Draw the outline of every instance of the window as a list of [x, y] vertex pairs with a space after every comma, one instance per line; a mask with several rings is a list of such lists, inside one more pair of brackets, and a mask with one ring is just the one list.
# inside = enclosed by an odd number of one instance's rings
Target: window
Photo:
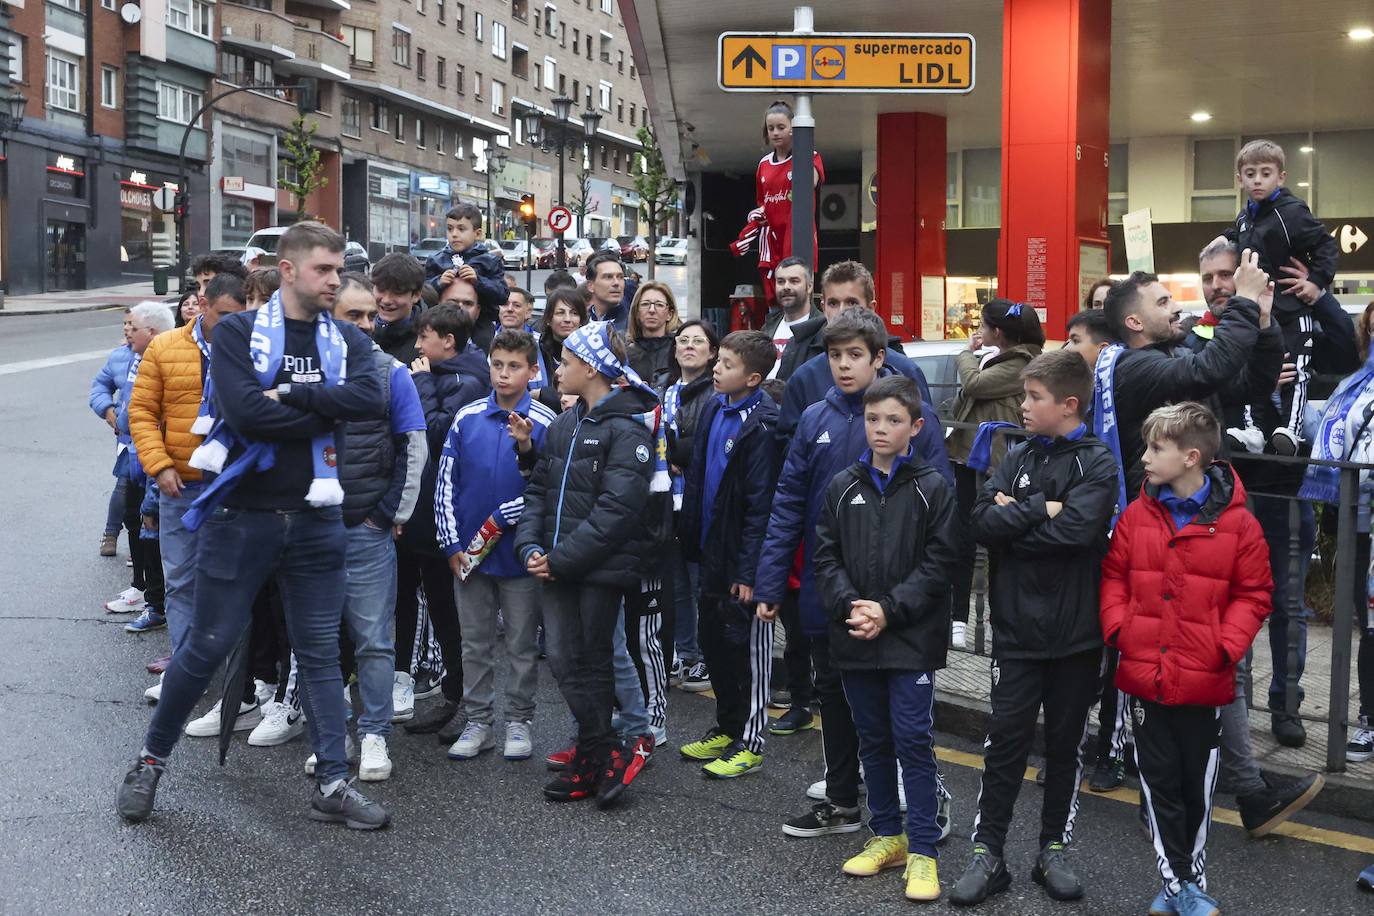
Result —
[[619, 172], [621, 169], [621, 152], [619, 148], [613, 150], [613, 167], [614, 171]]
[[513, 118], [514, 144], [519, 145], [524, 143], [524, 138], [523, 119], [519, 117]]
[[573, 83], [573, 90], [572, 97], [575, 108], [578, 105], [581, 94], [580, 81], [574, 78]]
[[436, 16], [439, 23], [443, 24], [446, 20], [446, 0], [436, 0]]
[[426, 79], [426, 54], [423, 48], [415, 50], [415, 68], [418, 79], [422, 81]]
[[454, 140], [454, 150], [453, 154], [455, 158], [460, 159], [465, 158], [465, 139], [463, 135], [460, 131], [455, 131]]
[[425, 149], [426, 143], [426, 130], [425, 123], [422, 118], [417, 118], [415, 122], [415, 138], [417, 148]]
[[484, 18], [481, 12], [474, 13], [475, 21], [475, 40], [480, 43], [484, 41]]
[[[1324, 217], [1374, 213], [1374, 184], [1368, 180], [1369, 149], [1374, 148], [1374, 130], [1349, 130], [1316, 133], [1306, 145], [1311, 149], [1309, 154], [1285, 145], [1288, 172], [1296, 195], [1307, 199], [1312, 210]], [[1312, 179], [1330, 192], [1315, 200], [1310, 191], [1315, 189], [1302, 188], [1293, 175], [1304, 175], [1308, 170], [1306, 160], [1315, 158], [1316, 176]]]
[[527, 21], [528, 17], [528, 0], [511, 0], [512, 15], [519, 21]]
[[10, 48], [9, 63], [9, 72], [11, 81], [15, 83], [25, 83], [26, 40], [24, 36], [15, 34]]
[[561, 87], [558, 81], [557, 62], [551, 57], [544, 58], [543, 73], [543, 84], [544, 88], [552, 92]]
[[613, 88], [611, 83], [602, 80], [599, 85], [599, 105], [600, 109], [607, 112], [611, 112]]
[[344, 95], [341, 100], [341, 133], [346, 136], [357, 138], [361, 136], [361, 102], [357, 97]]
[[612, 37], [603, 32], [600, 35], [599, 55], [602, 62], [608, 64], [611, 62], [611, 45]]
[[636, 105], [632, 102], [629, 107], [630, 118], [629, 118], [631, 126], [636, 126]]
[[213, 12], [211, 5], [200, 0], [169, 0], [167, 8], [167, 26], [209, 37], [212, 29]]
[[441, 123], [436, 130], [436, 141], [435, 145], [436, 151], [440, 155], [444, 154], [445, 148], [445, 140], [446, 128]]
[[1128, 210], [1128, 144], [1114, 144], [1109, 147], [1108, 168], [1108, 185], [1107, 222], [1113, 224], [1121, 224], [1123, 215]]
[[75, 112], [79, 112], [80, 68], [80, 60], [49, 49], [47, 56], [47, 103], [49, 107]]
[[617, 69], [619, 73], [624, 73], [625, 58], [625, 54], [623, 50], [619, 50], [618, 53]]
[[491, 112], [495, 115], [505, 115], [505, 84], [499, 81], [493, 80], [491, 84]]
[[50, 0], [53, 4], [80, 12], [82, 8], [80, 0]]
[[617, 102], [616, 110], [617, 112], [617, 121], [624, 122], [624, 100], [622, 96]]
[[483, 77], [481, 71], [474, 73], [474, 97], [481, 101], [483, 94], [482, 90], [483, 86]]
[[375, 34], [374, 30], [345, 25], [340, 28], [345, 42], [350, 51], [351, 63], [368, 67], [374, 65], [374, 42]]
[[562, 94], [566, 94], [567, 88], [567, 79], [566, 75], [560, 73], [558, 77], [558, 91]]
[[600, 5], [602, 13], [613, 14], [613, 0], [600, 0]]
[[589, 61], [593, 59], [592, 52], [592, 36], [589, 32], [586, 37], [586, 57]]
[[458, 63], [455, 67], [455, 85], [458, 95], [465, 95], [465, 66]]
[[371, 129], [381, 131], [387, 130], [389, 119], [388, 109], [386, 103], [374, 99], [371, 103], [370, 110], [371, 114], [370, 119], [370, 125]]
[[409, 67], [411, 63], [411, 36], [409, 31], [393, 27], [393, 62], [402, 66]]
[[543, 84], [540, 64], [536, 64], [534, 67], [534, 75], [533, 86], [536, 92], [541, 91]]
[[404, 142], [405, 130], [404, 115], [398, 112], [395, 116], [393, 135], [396, 142]]
[[455, 3], [455, 20], [457, 33], [465, 33], [465, 4], [461, 3]]
[[506, 42], [506, 29], [504, 24], [493, 20], [491, 27], [491, 45], [492, 55], [500, 59], [505, 60], [507, 55]]
[[425, 0], [415, 0], [415, 4], [416, 12], [420, 15], [425, 15]]
[[118, 69], [108, 66], [101, 66], [101, 106], [107, 108], [118, 108]]
[[101, 7], [104, 9], [113, 11], [117, 10], [118, 4], [118, 0], [101, 0]]
[[633, 80], [637, 78], [637, 73], [635, 63], [631, 63], [629, 69], [629, 74], [631, 79]]
[[581, 47], [581, 31], [577, 28], [573, 28], [573, 50], [575, 55]]
[[600, 145], [600, 165], [602, 169], [608, 168], [608, 148], [604, 145]]
[[960, 227], [960, 200], [958, 174], [960, 156], [958, 152], [947, 152], [946, 206], [945, 229], [955, 229]]
[[[528, 50], [516, 44], [511, 45], [511, 62], [513, 75], [521, 79], [529, 79], [529, 55]], [[539, 82], [536, 76], [535, 88], [539, 88]]]
[[201, 106], [204, 98], [201, 92], [173, 83], [159, 81], [157, 85], [159, 100], [159, 118], [181, 124], [190, 124], [192, 118]]
[[567, 27], [565, 23], [559, 23], [559, 37], [560, 47], [567, 48]]
[[440, 88], [446, 88], [447, 76], [447, 63], [445, 57], [438, 57], [436, 60], [435, 74], [437, 83]]
[[558, 16], [556, 6], [550, 3], [546, 3], [544, 7], [544, 26], [546, 34], [552, 37], [558, 32], [559, 26]]
[[1000, 191], [1001, 169], [1000, 149], [994, 148], [964, 150], [963, 158], [963, 228], [997, 227], [1000, 223]]
[[1194, 140], [1192, 163], [1193, 173], [1190, 217], [1191, 221], [1229, 221], [1235, 218], [1238, 207], [1234, 175], [1235, 144], [1233, 138]]

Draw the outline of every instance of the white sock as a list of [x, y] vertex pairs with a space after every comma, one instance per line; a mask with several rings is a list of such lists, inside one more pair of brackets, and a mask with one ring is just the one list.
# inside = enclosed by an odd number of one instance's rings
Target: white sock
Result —
[[343, 790], [347, 783], [344, 779], [337, 779], [327, 785], [320, 785], [321, 794], [327, 798]]

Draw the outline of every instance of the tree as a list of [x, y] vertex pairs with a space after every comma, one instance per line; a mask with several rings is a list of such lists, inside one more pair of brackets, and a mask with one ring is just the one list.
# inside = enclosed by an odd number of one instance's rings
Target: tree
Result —
[[313, 122], [307, 125], [303, 116], [298, 116], [293, 122], [290, 130], [284, 138], [286, 170], [278, 182], [279, 188], [288, 192], [296, 199], [296, 221], [304, 221], [311, 218], [306, 209], [307, 198], [313, 193], [326, 187], [329, 181], [322, 173], [323, 169], [320, 152], [312, 142], [319, 126]]
[[634, 178], [635, 188], [640, 198], [640, 209], [649, 224], [649, 246], [648, 275], [650, 279], [655, 277], [655, 259], [654, 255], [660, 224], [664, 223], [678, 200], [678, 191], [676, 183], [667, 173], [661, 150], [651, 129], [647, 125], [639, 128], [637, 135], [642, 147], [640, 167]]
[[597, 209], [599, 201], [590, 194], [592, 177], [585, 155], [581, 159], [579, 171], [577, 175], [577, 185], [568, 202], [569, 209], [577, 218], [575, 230], [578, 237], [585, 237], [585, 218]]

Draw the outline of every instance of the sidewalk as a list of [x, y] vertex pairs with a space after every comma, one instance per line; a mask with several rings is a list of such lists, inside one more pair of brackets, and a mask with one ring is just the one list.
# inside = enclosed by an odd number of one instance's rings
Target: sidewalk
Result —
[[0, 309], [0, 317], [9, 316], [13, 317], [80, 312], [133, 305], [148, 299], [169, 299], [154, 295], [152, 280], [142, 282], [78, 291], [12, 296], [6, 296]]

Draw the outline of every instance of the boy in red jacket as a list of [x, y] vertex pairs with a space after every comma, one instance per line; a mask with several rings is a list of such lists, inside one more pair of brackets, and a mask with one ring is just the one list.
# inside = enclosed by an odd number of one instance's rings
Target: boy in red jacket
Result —
[[1151, 916], [1214, 916], [1218, 903], [1205, 893], [1205, 847], [1218, 764], [1219, 710], [1233, 699], [1235, 665], [1244, 655], [1271, 609], [1272, 582], [1267, 548], [1260, 525], [1246, 508], [1244, 487], [1229, 465], [1211, 462], [1220, 446], [1220, 430], [1214, 415], [1201, 404], [1186, 402], [1153, 410], [1141, 428], [1147, 447], [1143, 462], [1147, 477], [1142, 496], [1120, 516], [1104, 566], [1101, 590], [1101, 621], [1106, 642], [1121, 652], [1116, 684], [1130, 699], [1140, 780], [1163, 886], [1150, 909]]

